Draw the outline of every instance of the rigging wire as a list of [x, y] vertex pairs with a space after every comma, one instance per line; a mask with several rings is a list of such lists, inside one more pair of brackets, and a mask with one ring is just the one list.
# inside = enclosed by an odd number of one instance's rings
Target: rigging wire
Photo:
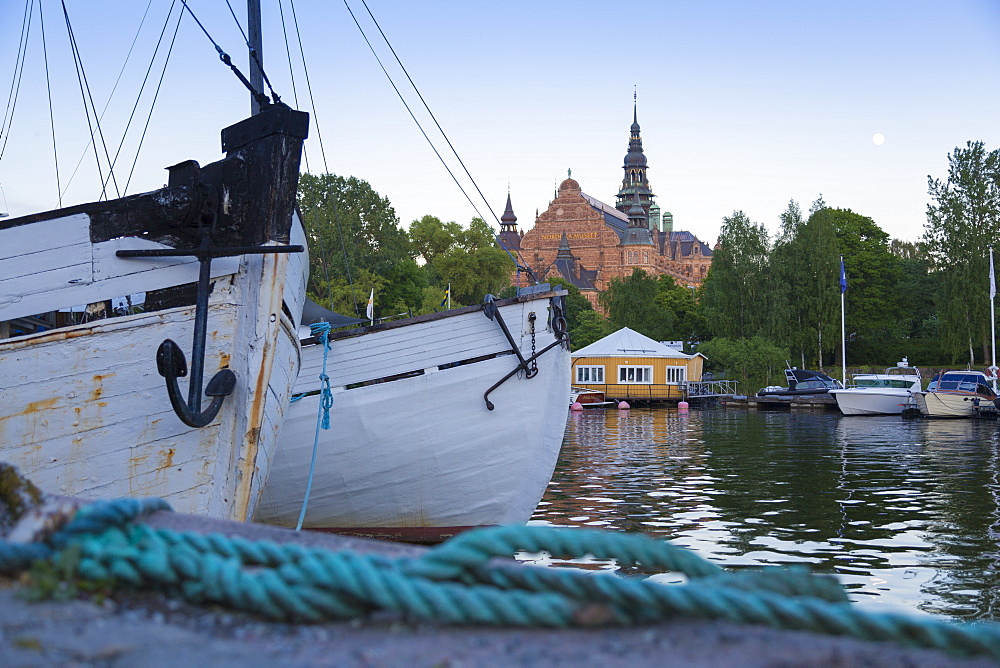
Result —
[[268, 88], [271, 92], [272, 98], [275, 104], [280, 101], [280, 97], [275, 92], [267, 76], [261, 61], [257, 52], [250, 43], [248, 37], [241, 24], [229, 0], [225, 0], [227, 5], [233, 18], [237, 25], [248, 49], [249, 54], [261, 72], [263, 81], [267, 84]]
[[[181, 0], [184, 8], [190, 15], [212, 44], [219, 55], [221, 61], [231, 69], [231, 70], [250, 92], [262, 109], [272, 103], [262, 91], [257, 91], [232, 61], [230, 55], [223, 50], [213, 38], [191, 9], [186, 0]], [[276, 99], [275, 103], [281, 100]]]
[[[62, 7], [75, 64], [77, 70], [78, 82], [81, 88], [88, 124], [93, 140], [93, 128], [91, 124], [90, 113], [92, 108], [94, 116], [94, 124], [108, 163], [111, 181], [115, 188], [117, 197], [121, 196], [111, 165], [110, 156], [93, 100], [83, 65], [81, 55], [74, 35], [66, 6], [65, 0], [61, 0]], [[100, 171], [100, 159], [95, 141], [95, 153], [102, 182], [102, 194], [106, 200], [107, 196], [103, 175]], [[88, 99], [90, 104], [89, 109], [87, 105]]]
[[[125, 187], [127, 191], [137, 164], [140, 151], [148, 130], [157, 99], [162, 85], [182, 19], [184, 15], [183, 9], [178, 14], [177, 21], [167, 53], [165, 57], [159, 80], [150, 107], [144, 127], [136, 151], [135, 157], [126, 182]], [[171, 14], [168, 13], [168, 21]]]
[[[293, 68], [287, 29], [283, 8], [283, 3], [279, 0], [278, 5], [285, 47], [286, 47], [286, 55], [289, 67], [290, 80], [293, 93], [293, 99], [295, 103], [295, 108], [299, 108], [299, 101], [298, 97], [295, 73]], [[311, 171], [309, 166], [308, 153], [303, 143], [303, 156], [307, 174]]]
[[[310, 78], [295, 8], [294, 0], [289, 0], [295, 31], [308, 92], [313, 120], [316, 127], [316, 136], [319, 142], [324, 174], [329, 174], [324, 144]], [[343, 256], [345, 272], [347, 279], [354, 308], [355, 315], [360, 315], [360, 308], [354, 289], [354, 284], [339, 214], [336, 198], [330, 199], [333, 209], [333, 224], [337, 231]], [[279, 0], [279, 10], [281, 10], [282, 27], [285, 34], [286, 50], [289, 61], [289, 68], [292, 73], [293, 91], [295, 90], [294, 75], [290, 51], [288, 47], [287, 32], [283, 11]], [[330, 285], [329, 264], [324, 254], [322, 265], [326, 282]], [[331, 311], [333, 304], [331, 299]]]
[[[176, 4], [176, 0], [173, 0], [171, 4], [156, 45], [145, 74], [127, 123], [123, 131], [121, 141], [116, 151], [112, 167], [117, 163], [124, 145], [128, 132], [135, 117], [140, 100], [148, 82], [150, 75], [158, 53], [162, 44], [164, 35], [168, 27], [172, 13]], [[133, 171], [138, 158], [139, 152], [142, 145], [142, 140], [137, 147], [133, 165]], [[131, 170], [124, 191], [127, 192], [132, 172]], [[155, 105], [156, 98], [154, 97], [151, 107]], [[128, 54], [131, 55], [131, 48]], [[141, 30], [142, 24], [139, 25]]]
[[43, 50], [49, 111], [55, 174], [56, 179], [58, 208], [62, 208], [62, 195], [55, 127], [49, 66], [44, 25], [43, 8], [43, 3], [39, 1], [39, 12], [40, 28]]
[[324, 168], [324, 172], [328, 173], [327, 161], [316, 109], [308, 68], [305, 61], [305, 57], [295, 7], [294, 0], [289, 0], [291, 9], [300, 51], [313, 117], [314, 124], [316, 125], [316, 132], [320, 147]]
[[[346, 0], [344, 4], [387, 78], [411, 117], [439, 160], [477, 214], [485, 223], [485, 218], [445, 161], [425, 131], [389, 74]], [[481, 198], [489, 206], [488, 202], [459, 156], [457, 152], [431, 111], [376, 20], [364, 0], [361, 0], [384, 40], [429, 114], [454, 155], [459, 162]], [[537, 283], [537, 279], [531, 269], [526, 264], [522, 265], [494, 232], [494, 236], [500, 246], [508, 255], [519, 270], [523, 269]], [[490, 213], [499, 225], [499, 221], [493, 210], [489, 208]]]
[[30, 0], [30, 9], [29, 0], [25, 0], [25, 14], [23, 18], [18, 53], [15, 63], [14, 74], [3, 121], [0, 125], [0, 136], [4, 136], [4, 128], [8, 129], [0, 149], [0, 159], [1, 161], [9, 138], [18, 96], [26, 57], [26, 53], [33, 13], [34, 0]]
[[[128, 64], [152, 4], [153, 0], [149, 0], [141, 20], [119, 73], [99, 117], [102, 121], [107, 111], [121, 81], [124, 72]], [[88, 141], [68, 180], [62, 192], [64, 197], [91, 147], [91, 142]], [[115, 156], [115, 161], [111, 164], [116, 164], [121, 148], [122, 144], [120, 144]], [[124, 138], [128, 131], [127, 125], [123, 135], [122, 143], [124, 143]], [[141, 87], [137, 99], [142, 93]], [[159, 49], [159, 41], [156, 49]], [[153, 56], [155, 58], [156, 52], [155, 50]], [[146, 84], [144, 78], [143, 86]], [[169, 11], [167, 21], [169, 21]], [[105, 187], [107, 183], [105, 180]], [[173, 7], [172, 3], [171, 12]]]

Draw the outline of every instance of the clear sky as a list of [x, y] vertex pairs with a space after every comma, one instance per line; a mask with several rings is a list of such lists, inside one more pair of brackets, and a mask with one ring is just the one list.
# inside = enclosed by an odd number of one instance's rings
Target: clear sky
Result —
[[[1000, 148], [1000, 4], [997, 0], [800, 2], [512, 0], [506, 2], [367, 0], [369, 7], [486, 198], [484, 205], [452, 158], [450, 163], [482, 212], [502, 212], [509, 186], [518, 224], [529, 228], [569, 169], [586, 193], [611, 204], [620, 185], [635, 91], [651, 185], [660, 207], [674, 214], [675, 224], [713, 245], [723, 218], [738, 209], [774, 232], [790, 198], [806, 212], [815, 198], [871, 217], [894, 238], [917, 240], [925, 222], [928, 176], [946, 177], [948, 152], [970, 140], [984, 140], [988, 149]], [[330, 172], [363, 178], [391, 201], [404, 225], [427, 213], [466, 224], [476, 213], [431, 151], [376, 62], [342, 1], [298, 0], [296, 8], [316, 108], [307, 151], [310, 172], [323, 172], [318, 123]], [[205, 163], [220, 157], [218, 131], [248, 113], [249, 99], [190, 17], [184, 17], [128, 193], [154, 189], [165, 181], [164, 167], [191, 157]], [[0, 210], [19, 215], [57, 207], [45, 69], [36, 7], [26, 65], [7, 145], [0, 157]], [[101, 187], [91, 152], [65, 187], [90, 140], [59, 2], [42, 0], [64, 205], [98, 199]], [[94, 101], [103, 109], [146, 9], [145, 1], [66, 1]], [[116, 152], [171, 1], [151, 0], [148, 17], [101, 126], [110, 155]], [[283, 99], [295, 106], [277, 0], [264, 0], [265, 69]], [[25, 6], [24, 0], [1, 0], [0, 5], [0, 102], [6, 110]], [[245, 71], [246, 54], [229, 8], [219, 0], [188, 0], [208, 31]], [[359, 0], [347, 0], [429, 134], [434, 129]], [[126, 182], [162, 63], [158, 57], [115, 170], [120, 189]], [[296, 49], [298, 107], [311, 111]], [[431, 134], [443, 155], [448, 145]], [[231, 0], [244, 25], [244, 9]], [[282, 4], [290, 26], [290, 4]]]

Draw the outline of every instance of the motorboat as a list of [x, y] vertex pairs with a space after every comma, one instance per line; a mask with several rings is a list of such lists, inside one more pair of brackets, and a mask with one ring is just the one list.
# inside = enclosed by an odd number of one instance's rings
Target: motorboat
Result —
[[778, 396], [794, 396], [827, 394], [830, 390], [843, 388], [841, 382], [821, 372], [790, 367], [785, 370], [785, 375], [788, 385], [784, 387], [780, 386], [770, 386], [763, 388], [757, 393], [757, 397]]
[[839, 408], [844, 415], [900, 415], [905, 408], [917, 406], [914, 395], [922, 391], [922, 382], [919, 369], [910, 366], [905, 358], [896, 366], [885, 369], [884, 373], [857, 374], [853, 375], [853, 386], [846, 388], [829, 390], [829, 394], [835, 397]]
[[570, 399], [570, 406], [579, 405], [579, 407], [585, 409], [614, 407], [616, 402], [607, 400], [604, 391], [575, 386], [571, 388]]
[[943, 372], [934, 376], [925, 391], [913, 394], [921, 414], [927, 417], [956, 418], [968, 418], [973, 416], [974, 407], [994, 403], [998, 396], [991, 386], [991, 381], [983, 372], [968, 370], [955, 370]]

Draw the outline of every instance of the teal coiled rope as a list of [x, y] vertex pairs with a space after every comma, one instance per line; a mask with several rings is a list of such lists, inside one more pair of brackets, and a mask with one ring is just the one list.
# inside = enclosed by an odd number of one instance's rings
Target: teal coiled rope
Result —
[[[204, 535], [157, 529], [132, 521], [147, 512], [166, 508], [164, 502], [129, 500], [96, 504], [82, 509], [71, 523], [40, 546], [13, 546], [0, 542], [0, 567], [7, 571], [24, 568], [34, 559], [48, 557], [73, 544], [81, 553], [77, 574], [86, 579], [116, 581], [136, 587], [156, 589], [192, 602], [221, 604], [282, 621], [317, 621], [357, 617], [382, 608], [417, 618], [457, 624], [562, 627], [578, 625], [649, 623], [680, 616], [758, 624], [783, 629], [813, 631], [947, 651], [959, 655], [988, 655], [1000, 660], [1000, 625], [989, 623], [952, 623], [897, 614], [864, 613], [851, 605], [834, 577], [775, 567], [731, 574], [689, 551], [643, 535], [521, 526], [490, 528], [466, 532], [416, 558], [395, 559], [214, 535]], [[495, 563], [494, 557], [508, 557], [520, 550], [545, 551], [556, 555], [613, 558], [624, 564], [685, 574], [688, 584], [662, 585], [643, 578]]]

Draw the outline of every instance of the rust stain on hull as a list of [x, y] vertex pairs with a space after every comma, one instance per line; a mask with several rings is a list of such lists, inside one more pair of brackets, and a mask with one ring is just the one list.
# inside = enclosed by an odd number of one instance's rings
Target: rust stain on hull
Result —
[[[248, 416], [248, 428], [240, 448], [242, 455], [234, 501], [234, 519], [241, 521], [250, 520], [250, 497], [253, 478], [258, 469], [259, 438], [263, 424], [264, 411], [273, 364], [277, 337], [282, 330], [279, 322], [275, 327], [265, 326], [266, 337], [261, 356], [261, 363], [255, 379], [253, 397]], [[259, 316], [268, 318], [275, 313], [279, 319], [284, 317], [280, 308], [283, 291], [283, 282], [287, 267], [288, 257], [284, 253], [267, 256], [275, 259], [262, 289], [270, 292], [272, 302], [266, 311], [262, 310]]]

